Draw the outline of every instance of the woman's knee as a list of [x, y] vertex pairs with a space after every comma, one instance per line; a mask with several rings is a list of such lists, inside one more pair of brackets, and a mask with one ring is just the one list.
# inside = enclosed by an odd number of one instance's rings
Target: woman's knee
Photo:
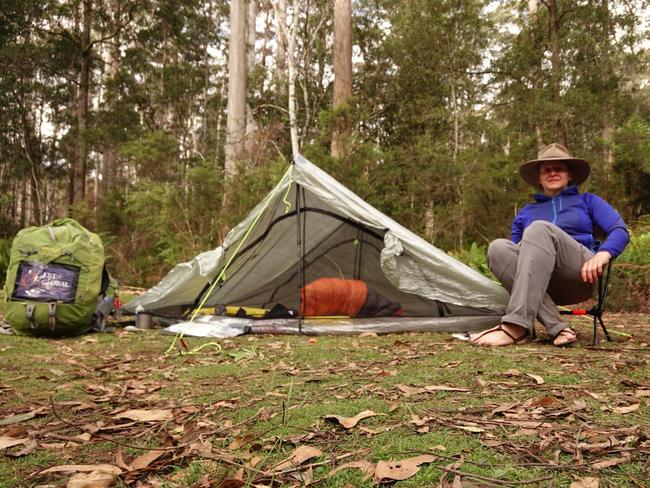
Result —
[[556, 226], [549, 222], [541, 220], [532, 222], [524, 231], [522, 238], [530, 239], [534, 239], [542, 235], [546, 235], [550, 233]]
[[489, 268], [495, 273], [495, 267], [499, 267], [499, 263], [502, 263], [508, 260], [513, 253], [513, 244], [510, 240], [501, 238], [493, 241], [489, 244], [487, 252], [487, 263]]

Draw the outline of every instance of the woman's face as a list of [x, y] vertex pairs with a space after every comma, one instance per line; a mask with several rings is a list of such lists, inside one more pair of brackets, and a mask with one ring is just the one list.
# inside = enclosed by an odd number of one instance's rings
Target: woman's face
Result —
[[565, 161], [550, 161], [541, 163], [539, 167], [539, 183], [542, 188], [544, 194], [548, 196], [554, 196], [558, 194], [569, 185], [570, 177], [571, 177], [568, 165]]

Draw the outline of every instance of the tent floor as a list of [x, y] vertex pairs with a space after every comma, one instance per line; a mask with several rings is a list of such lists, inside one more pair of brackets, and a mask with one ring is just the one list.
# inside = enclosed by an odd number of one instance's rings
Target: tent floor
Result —
[[[201, 316], [193, 323], [183, 322], [166, 329], [167, 333], [182, 333], [189, 336], [212, 337], [227, 337], [246, 333], [259, 334], [294, 334], [317, 335], [357, 335], [364, 332], [373, 332], [379, 334], [414, 332], [471, 332], [484, 330], [499, 323], [500, 316], [425, 317], [396, 317], [353, 319], [304, 319], [300, 327], [298, 319], [271, 319], [259, 320], [218, 316]], [[216, 332], [210, 334], [211, 329]]]

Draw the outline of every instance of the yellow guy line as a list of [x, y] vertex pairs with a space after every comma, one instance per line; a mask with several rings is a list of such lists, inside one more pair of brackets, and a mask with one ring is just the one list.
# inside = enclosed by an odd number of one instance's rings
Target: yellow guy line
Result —
[[[273, 191], [268, 197], [265, 204], [260, 210], [247, 230], [245, 235], [239, 242], [237, 247], [220, 273], [206, 293], [199, 305], [194, 311], [189, 321], [191, 324], [195, 319], [200, 309], [202, 308], [215, 287], [225, 275], [227, 269], [243, 244], [244, 244], [252, 231], [255, 227], [261, 216], [271, 201], [275, 191]], [[283, 176], [280, 182], [275, 188], [279, 188], [288, 175], [289, 181], [289, 189], [292, 177], [293, 163]], [[175, 337], [172, 343], [165, 353], [168, 354], [174, 348], [176, 341], [183, 337], [184, 333], [178, 333]], [[286, 193], [284, 198], [286, 199]]]

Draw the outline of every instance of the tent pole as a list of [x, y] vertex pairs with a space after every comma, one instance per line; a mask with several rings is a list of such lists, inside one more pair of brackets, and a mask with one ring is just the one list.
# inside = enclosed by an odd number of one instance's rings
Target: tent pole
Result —
[[298, 319], [299, 333], [302, 333], [303, 316], [301, 310], [304, 297], [304, 253], [303, 226], [301, 220], [301, 201], [300, 203], [301, 186], [296, 183], [296, 214], [297, 222], [296, 226], [297, 236], [298, 270], [298, 286], [299, 300]]

